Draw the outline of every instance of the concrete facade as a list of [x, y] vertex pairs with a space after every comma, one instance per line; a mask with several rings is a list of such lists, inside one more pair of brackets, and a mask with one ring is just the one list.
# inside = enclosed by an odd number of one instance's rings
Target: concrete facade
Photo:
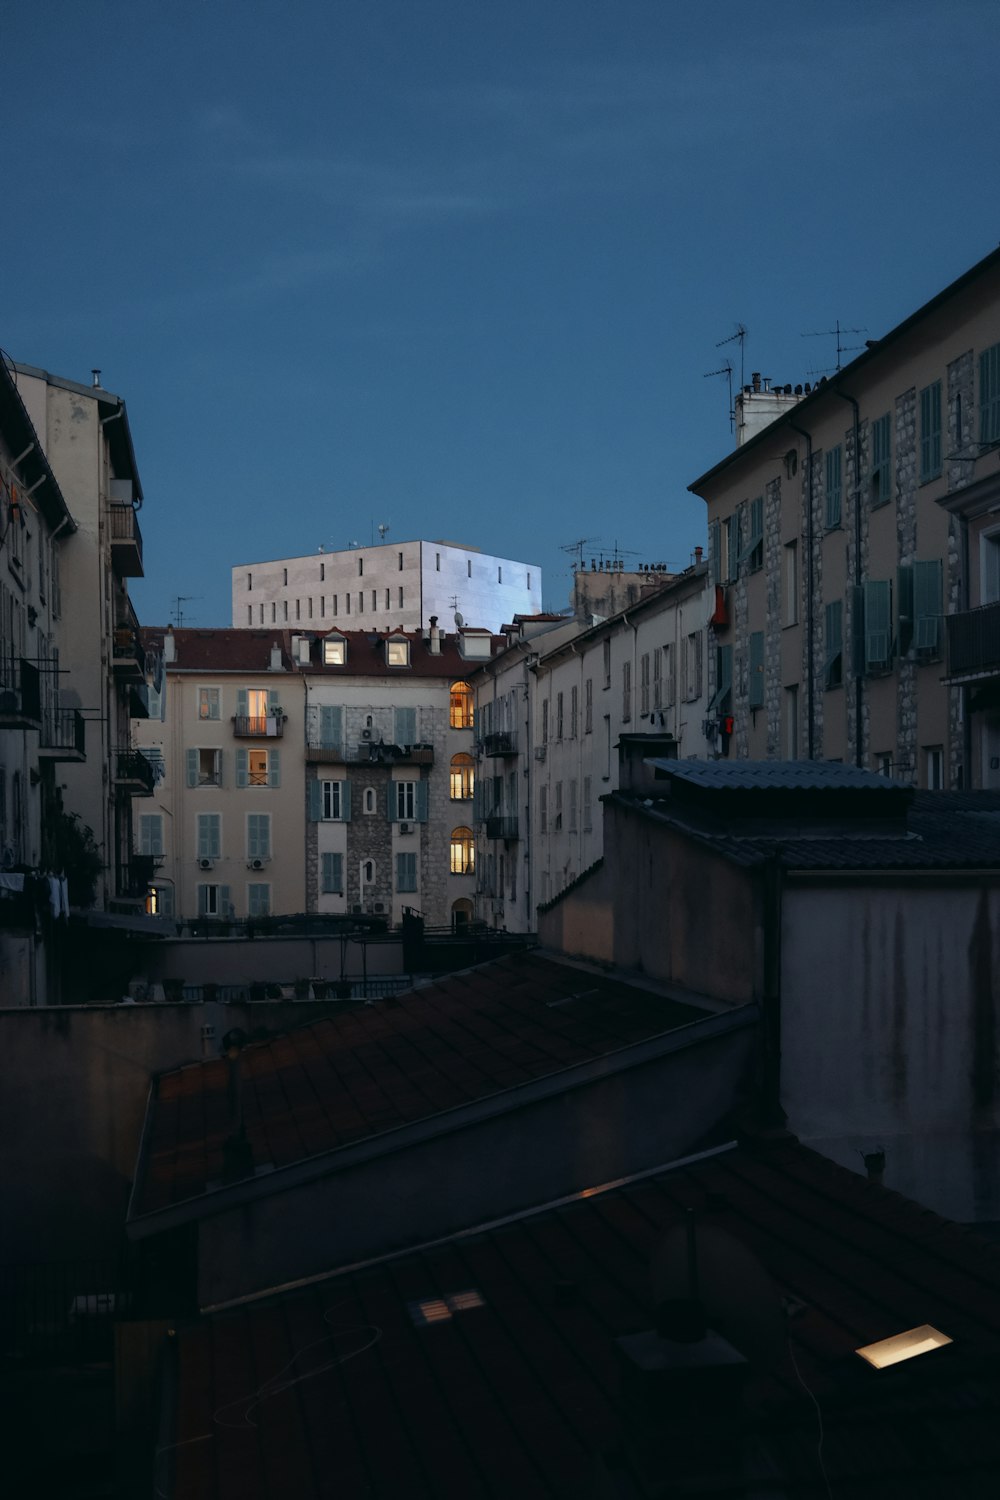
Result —
[[484, 553], [477, 548], [441, 541], [386, 542], [382, 545], [237, 565], [232, 570], [232, 623], [234, 627], [308, 629], [424, 629], [435, 615], [443, 629], [452, 629], [456, 609], [468, 626], [495, 631], [519, 613], [535, 613], [541, 608], [542, 576], [539, 566]]
[[733, 716], [736, 754], [752, 758], [801, 757], [849, 761], [926, 788], [982, 785], [982, 773], [963, 740], [961, 693], [944, 679], [946, 619], [963, 597], [963, 559], [952, 501], [990, 473], [1000, 435], [994, 384], [1000, 376], [1000, 254], [992, 254], [838, 373], [795, 401], [690, 487], [707, 501], [713, 581], [724, 591], [724, 606], [712, 633], [710, 661], [715, 713]]

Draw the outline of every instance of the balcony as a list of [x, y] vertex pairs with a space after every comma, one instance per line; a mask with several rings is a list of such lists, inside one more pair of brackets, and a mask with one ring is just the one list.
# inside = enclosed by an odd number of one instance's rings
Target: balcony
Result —
[[234, 736], [238, 738], [282, 738], [287, 715], [281, 714], [268, 714], [263, 716], [253, 715], [236, 715], [232, 720]]
[[153, 766], [141, 752], [134, 750], [117, 752], [115, 778], [116, 785], [136, 796], [152, 796], [155, 784], [155, 775]]
[[144, 680], [145, 674], [145, 654], [141, 643], [137, 624], [125, 623], [116, 626], [113, 635], [113, 670], [120, 678], [136, 682]]
[[21, 658], [13, 661], [8, 659], [0, 664], [0, 729], [40, 729], [42, 721], [40, 679], [38, 668], [26, 659]]
[[56, 709], [49, 717], [40, 734], [39, 751], [40, 758], [55, 762], [82, 762], [86, 759], [85, 744], [85, 722], [78, 709]]
[[954, 683], [968, 682], [1000, 676], [1000, 602], [996, 602], [946, 617], [948, 649], [948, 680]]
[[485, 818], [485, 830], [487, 838], [511, 841], [518, 839], [518, 816], [510, 816], [490, 815]]
[[483, 738], [481, 744], [484, 755], [492, 757], [509, 757], [518, 755], [518, 738], [516, 730], [503, 730], [486, 734]]
[[325, 743], [311, 740], [306, 747], [306, 763], [373, 764], [409, 766], [434, 765], [434, 747], [429, 744], [415, 744], [407, 747], [379, 742], [363, 742], [346, 746], [343, 742]]
[[116, 873], [116, 899], [127, 901], [145, 901], [149, 885], [154, 878], [157, 865], [163, 861], [152, 855], [133, 854], [130, 863], [119, 866]]
[[136, 512], [131, 505], [111, 504], [110, 509], [110, 529], [112, 549], [112, 564], [120, 577], [143, 577], [142, 537]]

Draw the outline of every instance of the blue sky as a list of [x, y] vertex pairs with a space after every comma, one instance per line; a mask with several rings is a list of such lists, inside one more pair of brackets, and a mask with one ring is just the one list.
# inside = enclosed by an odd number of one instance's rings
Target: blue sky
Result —
[[92, 365], [127, 400], [143, 486], [147, 577], [132, 588], [142, 620], [163, 623], [181, 594], [188, 624], [228, 624], [232, 564], [367, 541], [382, 521], [393, 539], [444, 537], [543, 565], [547, 607], [562, 608], [570, 590], [568, 545], [578, 539], [682, 567], [705, 534], [704, 508], [685, 488], [730, 447], [724, 381], [704, 378], [731, 351], [714, 347], [742, 322], [749, 328], [745, 368], [793, 382], [834, 363], [833, 340], [801, 338], [840, 321], [879, 336], [1000, 241], [995, 77], [1000, 11], [994, 0], [686, 5], [638, 0], [238, 0], [131, 1], [7, 0], [3, 17], [5, 226], [0, 257], [0, 345], [15, 358], [87, 382]]

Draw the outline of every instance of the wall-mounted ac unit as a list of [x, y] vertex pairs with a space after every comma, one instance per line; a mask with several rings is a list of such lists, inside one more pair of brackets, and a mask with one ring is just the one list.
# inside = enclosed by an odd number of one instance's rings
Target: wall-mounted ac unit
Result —
[[262, 870], [265, 866], [266, 862], [265, 859], [258, 857], [247, 861], [247, 867], [252, 870]]
[[201, 858], [199, 861], [199, 868], [203, 870], [210, 870], [214, 868], [214, 860], [210, 858]]
[[408, 822], [398, 822], [398, 830], [401, 835], [407, 835], [413, 833], [413, 825]]
[[372, 904], [372, 911], [377, 914], [382, 914], [385, 910], [385, 906], [383, 902], [376, 902]]
[[537, 761], [544, 761], [546, 757], [546, 745], [535, 746], [534, 756]]
[[369, 742], [374, 738], [374, 730], [370, 728], [365, 728], [361, 730], [361, 736], [362, 741]]
[[352, 907], [352, 914], [357, 915], [362, 914], [363, 909], [361, 904], [354, 904]]

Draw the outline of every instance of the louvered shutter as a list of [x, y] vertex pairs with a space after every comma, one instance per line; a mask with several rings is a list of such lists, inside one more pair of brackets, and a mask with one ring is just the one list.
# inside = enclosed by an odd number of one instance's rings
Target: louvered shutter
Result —
[[188, 787], [197, 787], [199, 778], [199, 752], [197, 748], [188, 748], [186, 752], [186, 783]]

